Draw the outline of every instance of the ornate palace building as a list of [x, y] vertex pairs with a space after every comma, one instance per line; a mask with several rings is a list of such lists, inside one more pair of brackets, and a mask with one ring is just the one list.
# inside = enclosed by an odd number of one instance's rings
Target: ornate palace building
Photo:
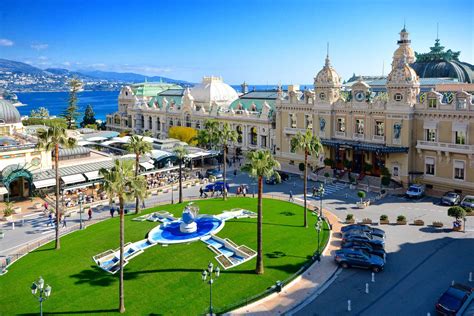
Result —
[[343, 85], [340, 77], [327, 56], [324, 67], [315, 76], [313, 89], [300, 90], [298, 85], [290, 85], [287, 90], [261, 91], [247, 92], [245, 84], [241, 95], [219, 78], [206, 76], [201, 83], [191, 89], [172, 85], [146, 83], [124, 87], [119, 94], [119, 111], [106, 117], [108, 129], [120, 131], [132, 130], [138, 133], [149, 130], [157, 137], [166, 137], [169, 127], [179, 125], [201, 129], [205, 120], [213, 118], [230, 124], [239, 134], [239, 141], [233, 146], [236, 152], [265, 148], [270, 149], [282, 164], [282, 169], [297, 172], [303, 159], [302, 152], [291, 152], [290, 139], [298, 132], [310, 130], [322, 140], [323, 152], [319, 157], [310, 161], [314, 169], [328, 164], [336, 170], [350, 169], [355, 174], [369, 173], [376, 176], [388, 171], [394, 180], [404, 185], [415, 181], [425, 183], [430, 188], [437, 190], [457, 189], [463, 193], [474, 193], [474, 75], [473, 66], [458, 60], [459, 52], [445, 51], [438, 41], [428, 54], [416, 54], [410, 46], [409, 34], [403, 27], [393, 59], [389, 76], [366, 81], [363, 77]]

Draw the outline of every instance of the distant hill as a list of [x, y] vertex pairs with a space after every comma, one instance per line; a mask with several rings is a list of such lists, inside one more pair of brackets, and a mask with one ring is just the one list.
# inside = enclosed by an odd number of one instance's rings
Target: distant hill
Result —
[[89, 77], [81, 73], [75, 71], [71, 71], [67, 69], [61, 68], [48, 68], [44, 70], [44, 71], [54, 75], [65, 76], [73, 77], [74, 76], [81, 78], [84, 77]]
[[146, 80], [150, 82], [160, 82], [160, 81], [168, 83], [173, 83], [186, 85], [190, 85], [190, 83], [186, 81], [173, 79], [165, 77], [157, 76], [146, 76], [141, 74], [126, 72], [128, 73], [113, 72], [109, 72], [96, 70], [92, 71], [83, 70], [79, 70], [80, 73], [87, 75], [94, 78], [101, 79], [134, 83], [143, 82]]
[[16, 61], [8, 60], [4, 59], [0, 59], [0, 71], [7, 72], [18, 73], [36, 75], [46, 75], [44, 71], [40, 68], [34, 67], [28, 64]]

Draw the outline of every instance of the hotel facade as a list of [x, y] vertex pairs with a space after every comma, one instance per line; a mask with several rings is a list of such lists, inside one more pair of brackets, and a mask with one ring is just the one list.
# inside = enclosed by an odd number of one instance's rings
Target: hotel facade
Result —
[[107, 116], [107, 127], [111, 130], [122, 131], [129, 130], [138, 133], [149, 131], [156, 137], [165, 138], [170, 126], [185, 126], [201, 129], [207, 119], [216, 119], [221, 122], [227, 122], [239, 133], [239, 138], [232, 148], [237, 153], [263, 148], [271, 150], [282, 165], [282, 169], [297, 172], [304, 158], [302, 152], [293, 152], [290, 147], [290, 140], [296, 133], [310, 130], [322, 140], [323, 151], [317, 159], [310, 159], [311, 167], [315, 170], [326, 165], [341, 173], [345, 168], [356, 174], [368, 173], [376, 177], [389, 171], [393, 180], [404, 186], [414, 182], [426, 184], [428, 188], [440, 191], [457, 190], [464, 194], [474, 193], [474, 83], [474, 66], [458, 61], [459, 52], [445, 51], [438, 39], [429, 53], [416, 54], [410, 46], [409, 34], [404, 28], [401, 32], [389, 75], [377, 81], [366, 80], [362, 77], [349, 83], [343, 83], [328, 56], [323, 67], [315, 76], [313, 89], [300, 90], [297, 85], [289, 86], [285, 92], [281, 88], [271, 91], [248, 91], [244, 83], [240, 95], [218, 77], [205, 77], [201, 83], [190, 89], [168, 84], [146, 83], [123, 87], [119, 96], [119, 111]]

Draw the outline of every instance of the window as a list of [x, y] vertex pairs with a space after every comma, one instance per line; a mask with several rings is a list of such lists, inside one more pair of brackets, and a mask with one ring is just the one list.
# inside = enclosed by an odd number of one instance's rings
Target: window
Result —
[[403, 99], [403, 95], [400, 93], [396, 93], [394, 96], [394, 100], [397, 101], [401, 101]]
[[357, 134], [364, 134], [364, 120], [362, 119], [356, 119], [356, 124], [355, 129]]
[[261, 147], [267, 147], [267, 137], [265, 136], [261, 136]]
[[376, 121], [375, 124], [375, 135], [378, 136], [384, 136], [384, 122], [382, 121]]
[[252, 127], [251, 129], [250, 136], [250, 141], [251, 145], [252, 145], [256, 146], [257, 144], [257, 129], [256, 127]]
[[305, 115], [305, 128], [308, 129], [312, 130], [313, 128], [313, 120], [312, 115]]
[[454, 179], [460, 180], [464, 180], [465, 176], [465, 162], [463, 161], [454, 160]]
[[425, 174], [428, 175], [435, 175], [435, 159], [432, 157], [425, 157]]
[[195, 125], [196, 129], [200, 129], [201, 127], [201, 122], [200, 121], [196, 121]]
[[157, 130], [160, 131], [161, 129], [161, 124], [160, 119], [158, 116], [156, 120]]
[[177, 126], [181, 126], [181, 121], [179, 119], [177, 122]]
[[187, 114], [185, 118], [186, 126], [187, 127], [191, 127], [191, 118], [189, 114]]
[[238, 125], [240, 126], [237, 126], [236, 131], [237, 129], [237, 141], [238, 143], [242, 143], [243, 138], [242, 137], [243, 132], [242, 131], [242, 126]]
[[169, 121], [169, 126], [172, 127], [173, 125], [173, 121], [171, 118]]
[[322, 92], [319, 94], [319, 98], [322, 100], [326, 99], [324, 98], [326, 97], [324, 92]]
[[431, 142], [435, 142], [436, 140], [436, 130], [434, 129], [426, 129], [426, 140]]
[[292, 113], [289, 114], [289, 119], [290, 127], [292, 128], [296, 128], [297, 126], [297, 119], [296, 114]]
[[341, 132], [345, 132], [346, 128], [345, 123], [345, 118], [338, 118], [337, 121], [337, 131]]
[[392, 173], [394, 177], [398, 177], [399, 175], [399, 168], [398, 166], [394, 166], [393, 168], [393, 172]]
[[455, 131], [455, 143], [458, 144], [466, 144], [466, 133], [463, 131]]
[[152, 119], [154, 118], [150, 117], [149, 118], [148, 123], [148, 127], [151, 131], [152, 127]]
[[429, 98], [428, 101], [428, 108], [436, 108], [437, 106], [437, 99], [435, 98]]

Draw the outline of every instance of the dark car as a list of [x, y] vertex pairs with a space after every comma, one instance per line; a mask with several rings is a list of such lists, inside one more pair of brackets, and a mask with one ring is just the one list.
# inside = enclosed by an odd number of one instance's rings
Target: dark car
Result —
[[[287, 181], [289, 179], [289, 175], [287, 173], [280, 171], [276, 171], [278, 172], [280, 176], [281, 182]], [[265, 180], [266, 184], [273, 185], [278, 183], [276, 177], [272, 176], [271, 177]]]
[[[204, 192], [218, 192], [223, 190], [224, 186], [224, 182], [220, 181], [217, 182], [208, 184], [204, 189]], [[229, 192], [229, 188], [230, 188], [228, 183], [227, 182], [225, 186], [227, 190], [227, 192]]]
[[384, 247], [385, 242], [383, 238], [378, 236], [372, 235], [369, 233], [363, 231], [359, 231], [353, 230], [354, 231], [347, 232], [343, 234], [342, 241], [343, 244], [349, 241], [359, 241], [368, 243], [371, 245], [380, 246]]
[[456, 315], [457, 311], [462, 307], [465, 302], [473, 292], [473, 288], [460, 284], [456, 283], [448, 288], [439, 299], [435, 307], [437, 312], [442, 315]]
[[386, 260], [386, 251], [382, 248], [384, 247], [371, 245], [365, 242], [355, 241], [348, 241], [342, 245], [342, 248], [355, 249], [360, 249], [365, 251], [371, 254], [376, 255], [380, 257], [385, 260]]
[[361, 249], [340, 249], [335, 252], [335, 260], [342, 268], [355, 267], [367, 268], [372, 270], [374, 272], [378, 272], [384, 269], [385, 262], [386, 261], [378, 256], [373, 255]]
[[221, 170], [217, 169], [209, 169], [207, 170], [206, 171], [206, 177], [209, 178], [211, 176], [215, 177], [217, 179], [223, 178], [223, 174]]
[[385, 232], [384, 230], [378, 228], [374, 228], [364, 224], [352, 224], [350, 225], [342, 226], [341, 231], [343, 234], [350, 231], [357, 230], [367, 232], [373, 235], [378, 236], [384, 238], [386, 237]]
[[446, 205], [455, 206], [453, 205], [458, 205], [461, 201], [461, 197], [458, 193], [451, 191], [447, 192], [441, 197], [441, 204]]

